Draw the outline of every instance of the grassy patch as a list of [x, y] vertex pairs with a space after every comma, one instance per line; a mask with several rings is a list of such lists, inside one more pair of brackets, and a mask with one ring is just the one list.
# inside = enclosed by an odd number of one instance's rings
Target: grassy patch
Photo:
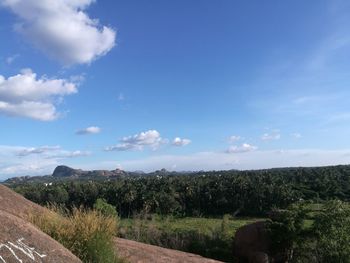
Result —
[[259, 220], [254, 218], [242, 218], [238, 219], [225, 216], [221, 219], [207, 218], [185, 218], [163, 217], [153, 215], [147, 219], [137, 216], [132, 219], [122, 219], [120, 223], [118, 232], [120, 237], [160, 246], [198, 254], [207, 257], [227, 261], [232, 261], [232, 239], [237, 229], [242, 226]]

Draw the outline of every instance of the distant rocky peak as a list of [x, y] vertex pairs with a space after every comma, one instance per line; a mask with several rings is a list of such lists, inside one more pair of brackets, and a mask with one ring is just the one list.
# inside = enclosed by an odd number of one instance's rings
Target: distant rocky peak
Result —
[[52, 175], [54, 177], [66, 177], [75, 176], [79, 176], [84, 172], [80, 169], [74, 169], [70, 167], [62, 165], [56, 167]]

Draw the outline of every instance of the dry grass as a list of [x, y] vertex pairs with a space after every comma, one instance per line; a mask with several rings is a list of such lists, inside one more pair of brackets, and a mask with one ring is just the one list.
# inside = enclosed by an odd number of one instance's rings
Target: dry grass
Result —
[[70, 212], [56, 206], [51, 206], [49, 212], [38, 215], [32, 215], [31, 220], [36, 226], [62, 244], [80, 258], [83, 262], [104, 263], [110, 263], [120, 262], [117, 258], [113, 247], [112, 238], [117, 232], [117, 218], [103, 215], [101, 213], [94, 210], [87, 210], [75, 208]]

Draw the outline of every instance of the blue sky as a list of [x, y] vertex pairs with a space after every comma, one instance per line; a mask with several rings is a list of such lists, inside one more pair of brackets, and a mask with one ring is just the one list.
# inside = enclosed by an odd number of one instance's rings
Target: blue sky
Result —
[[0, 0], [0, 175], [2, 179], [16, 175], [50, 174], [56, 165], [63, 164], [85, 169], [100, 169], [153, 170], [163, 168], [171, 170], [250, 169], [287, 166], [308, 166], [350, 163], [350, 124], [349, 88], [350, 78], [350, 5], [348, 1], [228, 1], [152, 1], [59, 0], [54, 4], [49, 0]]

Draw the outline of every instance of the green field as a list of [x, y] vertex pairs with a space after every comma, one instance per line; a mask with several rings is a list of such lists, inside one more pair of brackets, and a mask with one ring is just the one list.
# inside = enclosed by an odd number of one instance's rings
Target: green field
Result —
[[136, 217], [132, 219], [121, 219], [119, 225], [119, 236], [125, 238], [151, 244], [198, 254], [208, 257], [226, 261], [232, 261], [232, 239], [237, 229], [242, 226], [263, 219], [251, 218], [232, 218], [229, 216], [224, 216], [224, 218], [198, 218], [188, 217], [184, 218], [166, 217], [162, 217], [153, 215], [146, 218]]

